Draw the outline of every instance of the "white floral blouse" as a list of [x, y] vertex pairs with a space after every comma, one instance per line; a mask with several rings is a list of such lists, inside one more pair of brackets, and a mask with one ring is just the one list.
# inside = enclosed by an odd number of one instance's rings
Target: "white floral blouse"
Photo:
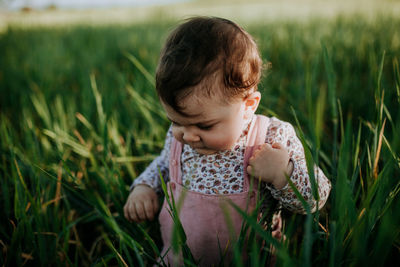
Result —
[[[243, 167], [244, 151], [249, 128], [255, 117], [255, 116], [246, 123], [242, 134], [235, 145], [233, 149], [221, 151], [210, 155], [203, 155], [198, 153], [188, 145], [184, 145], [181, 156], [182, 182], [187, 189], [206, 194], [229, 194], [243, 192], [244, 166]], [[315, 211], [317, 204], [312, 196], [311, 187], [311, 183], [309, 178], [304, 154], [304, 150], [300, 141], [297, 137], [293, 126], [272, 116], [266, 135], [266, 143], [280, 143], [286, 146], [294, 166], [290, 179], [304, 198], [310, 205], [312, 211]], [[173, 138], [171, 128], [168, 131], [164, 147], [161, 153], [146, 169], [141, 175], [134, 180], [132, 187], [141, 184], [147, 184], [157, 192], [161, 192], [161, 184], [159, 176], [159, 171], [166, 182], [169, 178], [169, 157], [171, 144]], [[276, 199], [287, 209], [293, 212], [304, 213], [305, 211], [300, 201], [296, 196], [289, 184], [280, 190], [276, 189], [272, 186], [265, 184], [265, 187], [271, 191], [272, 196]], [[318, 186], [318, 190], [320, 199], [318, 204], [319, 209], [323, 206], [328, 198], [331, 187], [330, 182], [318, 166], [314, 166], [314, 175]]]

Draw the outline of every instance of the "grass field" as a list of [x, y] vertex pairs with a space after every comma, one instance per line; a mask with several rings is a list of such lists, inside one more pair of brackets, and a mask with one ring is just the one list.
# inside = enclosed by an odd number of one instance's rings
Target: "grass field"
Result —
[[[28, 28], [11, 26], [0, 35], [0, 265], [5, 266], [83, 266], [96, 265], [148, 266], [159, 256], [160, 242], [157, 223], [131, 224], [124, 219], [122, 209], [132, 181], [160, 151], [169, 124], [155, 96], [153, 76], [162, 42], [177, 21], [156, 21], [122, 26], [88, 26], [40, 27]], [[299, 22], [251, 23], [245, 27], [257, 40], [265, 63], [273, 66], [264, 76], [259, 88], [263, 95], [259, 113], [276, 116], [297, 125], [299, 135], [304, 134], [308, 160], [317, 162], [332, 182], [332, 192], [324, 211], [305, 215], [287, 214], [285, 231], [287, 241], [279, 245], [278, 266], [307, 266], [318, 265], [371, 266], [394, 265], [400, 261], [400, 197], [400, 68], [400, 18], [381, 15], [371, 20], [361, 16], [339, 17], [329, 20], [315, 19]], [[236, 266], [262, 266], [268, 251], [260, 245], [261, 241], [271, 242], [270, 234], [262, 230], [252, 217], [246, 217], [247, 227], [261, 238], [248, 245], [251, 255], [248, 265], [235, 261]], [[244, 245], [238, 242], [237, 249]]]

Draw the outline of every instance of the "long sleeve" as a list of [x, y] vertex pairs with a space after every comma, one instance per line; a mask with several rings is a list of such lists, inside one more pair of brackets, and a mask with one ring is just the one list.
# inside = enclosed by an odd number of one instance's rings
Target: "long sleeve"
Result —
[[[275, 118], [271, 118], [271, 123], [268, 130], [266, 138], [266, 143], [280, 143], [285, 146], [293, 163], [293, 171], [290, 178], [293, 183], [310, 206], [312, 212], [316, 211], [317, 203], [312, 194], [310, 178], [307, 169], [303, 146], [298, 138], [292, 125], [286, 122], [281, 121]], [[278, 190], [271, 186], [266, 185], [274, 198], [280, 201], [285, 208], [293, 212], [300, 213], [305, 213], [305, 210], [302, 204], [295, 194], [295, 193], [288, 183], [284, 188]], [[320, 168], [318, 166], [314, 166], [314, 176], [318, 187], [319, 199], [318, 207], [322, 208], [327, 200], [331, 188], [331, 184]]]
[[131, 190], [137, 185], [141, 184], [145, 184], [149, 186], [154, 189], [157, 193], [161, 191], [161, 182], [159, 172], [160, 172], [165, 182], [169, 181], [169, 160], [170, 148], [172, 141], [173, 137], [171, 127], [170, 127], [167, 133], [164, 146], [159, 156], [155, 158], [145, 170], [145, 171], [140, 174], [134, 181], [131, 186]]

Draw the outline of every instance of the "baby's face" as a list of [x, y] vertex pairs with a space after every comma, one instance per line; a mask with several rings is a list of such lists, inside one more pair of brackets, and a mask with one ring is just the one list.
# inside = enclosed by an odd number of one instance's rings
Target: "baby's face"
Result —
[[212, 96], [214, 97], [200, 96], [195, 94], [186, 97], [183, 102], [183, 112], [191, 116], [183, 116], [166, 104], [162, 103], [169, 119], [172, 123], [172, 133], [177, 140], [185, 144], [188, 144], [200, 154], [211, 154], [223, 150], [231, 149], [240, 136], [242, 132], [245, 123], [250, 114], [246, 110], [246, 102], [244, 98], [236, 99], [232, 102], [228, 104], [222, 101], [222, 96]]

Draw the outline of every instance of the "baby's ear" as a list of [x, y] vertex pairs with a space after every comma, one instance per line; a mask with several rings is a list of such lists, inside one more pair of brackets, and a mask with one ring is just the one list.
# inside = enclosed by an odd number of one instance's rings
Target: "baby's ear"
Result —
[[258, 107], [259, 103], [260, 103], [261, 95], [259, 91], [254, 91], [244, 99], [245, 107], [245, 118], [248, 118], [252, 116], [255, 112]]

